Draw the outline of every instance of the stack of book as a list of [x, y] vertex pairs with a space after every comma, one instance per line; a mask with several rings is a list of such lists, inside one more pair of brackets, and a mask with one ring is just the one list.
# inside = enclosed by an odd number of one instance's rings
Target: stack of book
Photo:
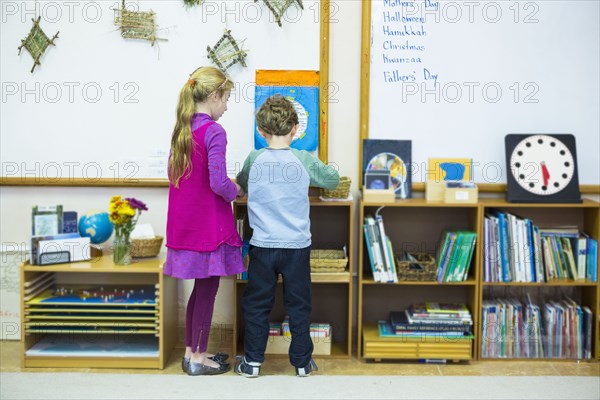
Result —
[[465, 281], [467, 278], [474, 252], [476, 239], [476, 233], [469, 231], [445, 231], [442, 236], [437, 255], [438, 264], [437, 277], [438, 282], [450, 282]]
[[[289, 318], [287, 315], [281, 323], [270, 322], [269, 336], [278, 336], [291, 337], [292, 335], [290, 328], [289, 322]], [[310, 337], [329, 337], [331, 334], [331, 325], [327, 323], [310, 323]]]
[[588, 280], [596, 282], [598, 269], [598, 242], [584, 233], [580, 233], [577, 226], [545, 228], [541, 228], [533, 224], [532, 220], [519, 217], [513, 214], [494, 210], [485, 217], [484, 224], [484, 282], [545, 282], [556, 279]]
[[[288, 354], [290, 345], [292, 340], [292, 335], [289, 323], [289, 319], [287, 315], [282, 323], [270, 323], [270, 331], [265, 354]], [[310, 323], [310, 337], [314, 346], [313, 355], [330, 355], [332, 342], [332, 328], [330, 324], [326, 323]]]
[[592, 311], [587, 307], [581, 307], [568, 297], [561, 302], [552, 301], [546, 302], [542, 308], [532, 302], [528, 295], [527, 301], [522, 303], [516, 299], [504, 299], [484, 300], [482, 310], [483, 323], [482, 340], [482, 358], [564, 358], [591, 359], [593, 336], [592, 332], [593, 318]]
[[269, 324], [269, 336], [281, 336], [282, 334], [282, 325], [281, 323], [271, 322]]
[[473, 323], [470, 312], [464, 304], [426, 302], [428, 303], [413, 304], [403, 311], [394, 311], [390, 313], [389, 322], [385, 321], [380, 321], [380, 336], [408, 337], [435, 337], [464, 338], [473, 339], [472, 331]]

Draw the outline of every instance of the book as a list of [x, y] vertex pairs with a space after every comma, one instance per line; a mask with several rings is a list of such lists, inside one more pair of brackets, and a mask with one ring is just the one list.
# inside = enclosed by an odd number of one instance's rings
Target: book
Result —
[[584, 349], [584, 359], [591, 359], [592, 355], [592, 336], [593, 338], [592, 329], [594, 316], [591, 310], [587, 307], [583, 307], [584, 331], [585, 340]]
[[457, 233], [455, 232], [445, 231], [442, 235], [442, 244], [438, 248], [437, 260], [438, 264], [437, 279], [439, 283], [445, 281], [445, 276], [447, 276], [452, 254], [455, 248], [455, 243], [457, 239]]
[[455, 232], [456, 237], [450, 250], [447, 257], [448, 258], [442, 281], [447, 282], [453, 281], [456, 271], [461, 251], [462, 253], [463, 242], [465, 239], [464, 235], [459, 232]]
[[412, 141], [408, 140], [392, 140], [370, 139], [363, 139], [363, 163], [362, 167], [363, 175], [363, 184], [365, 184], [365, 175], [368, 171], [379, 170], [389, 170], [393, 188], [397, 198], [405, 199], [412, 197], [412, 173], [411, 169], [412, 155]]
[[441, 314], [449, 314], [466, 315], [470, 315], [470, 311], [465, 304], [453, 303], [426, 302], [425, 306], [428, 313]]
[[379, 283], [379, 273], [377, 269], [376, 262], [372, 248], [370, 235], [369, 232], [369, 228], [366, 222], [363, 226], [365, 241], [365, 247], [366, 247], [369, 259], [374, 280]]
[[463, 312], [441, 312], [433, 313], [428, 311], [425, 303], [417, 303], [416, 304], [412, 304], [407, 308], [406, 313], [409, 323], [414, 323], [437, 324], [441, 323], [454, 324], [472, 324], [472, 319], [470, 313], [466, 314]]
[[598, 241], [592, 238], [587, 238], [587, 253], [586, 257], [587, 261], [587, 271], [586, 276], [587, 274], [589, 280], [593, 282], [597, 282], [598, 276]]
[[579, 280], [586, 280], [586, 273], [587, 261], [586, 257], [587, 253], [587, 239], [586, 235], [581, 235], [576, 242], [576, 247], [575, 251], [577, 259], [577, 276]]
[[375, 266], [375, 270], [374, 279], [377, 282], [388, 282], [388, 274], [386, 268], [385, 270], [384, 256], [382, 252], [382, 247], [380, 243], [381, 238], [379, 234], [379, 230], [375, 220], [372, 216], [365, 217], [365, 222], [367, 226], [368, 233], [368, 237], [370, 241], [370, 248], [372, 253]]
[[463, 236], [458, 252], [454, 269], [453, 274], [449, 277], [448, 281], [465, 281], [468, 274], [475, 246], [476, 236], [476, 232], [464, 231], [459, 231], [458, 234]]
[[430, 332], [409, 331], [397, 333], [394, 328], [389, 321], [379, 320], [378, 325], [379, 336], [382, 337], [405, 338], [421, 338], [430, 337], [443, 338], [445, 337], [453, 339], [473, 339], [473, 335], [469, 333], [466, 333], [458, 331]]
[[509, 243], [506, 215], [506, 213], [495, 210], [491, 210], [490, 215], [494, 216], [498, 221], [498, 230], [499, 244], [500, 258], [499, 256], [500, 263], [500, 267], [502, 274], [502, 282], [512, 282], [512, 272], [510, 268], [509, 258], [509, 254], [510, 242]]
[[562, 237], [560, 239], [562, 244], [563, 252], [565, 256], [566, 263], [568, 266], [569, 273], [571, 278], [575, 280], [578, 279], [578, 273], [577, 266], [574, 255], [570, 239]]
[[403, 311], [399, 311], [391, 312], [389, 318], [392, 326], [396, 332], [409, 331], [453, 331], [467, 333], [471, 333], [471, 325], [464, 325], [448, 324], [440, 321], [433, 323], [410, 323], [408, 316], [408, 309]]
[[77, 212], [73, 211], [64, 211], [63, 214], [63, 228], [62, 233], [77, 233], [78, 231], [78, 217]]
[[377, 227], [379, 232], [379, 243], [381, 247], [381, 252], [383, 256], [385, 266], [385, 270], [387, 273], [387, 281], [396, 283], [399, 280], [395, 271], [395, 266], [394, 255], [389, 244], [389, 239], [386, 234], [383, 221], [383, 218], [380, 214], [376, 213], [375, 218], [377, 223]]

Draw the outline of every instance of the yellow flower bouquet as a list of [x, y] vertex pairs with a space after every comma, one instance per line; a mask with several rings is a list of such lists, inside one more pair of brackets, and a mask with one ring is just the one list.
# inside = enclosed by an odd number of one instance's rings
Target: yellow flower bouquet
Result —
[[110, 201], [109, 208], [109, 218], [115, 229], [115, 238], [113, 244], [113, 259], [116, 264], [125, 265], [131, 263], [130, 248], [130, 236], [135, 227], [138, 220], [142, 212], [148, 210], [146, 204], [141, 201], [134, 198], [124, 198], [121, 196], [113, 196]]

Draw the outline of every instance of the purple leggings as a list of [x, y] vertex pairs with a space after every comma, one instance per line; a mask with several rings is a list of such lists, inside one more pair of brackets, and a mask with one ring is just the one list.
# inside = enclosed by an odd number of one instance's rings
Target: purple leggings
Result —
[[193, 352], [197, 352], [202, 353], [207, 351], [209, 337], [216, 295], [218, 290], [220, 278], [218, 275], [203, 279], [195, 279], [194, 287], [189, 299], [186, 312], [186, 340], [185, 338], [186, 347], [191, 347]]

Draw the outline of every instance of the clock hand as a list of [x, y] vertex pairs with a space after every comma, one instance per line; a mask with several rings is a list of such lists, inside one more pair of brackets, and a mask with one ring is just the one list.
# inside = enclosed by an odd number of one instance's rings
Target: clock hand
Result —
[[544, 186], [548, 186], [548, 181], [550, 177], [550, 175], [547, 167], [545, 163], [542, 160], [541, 165], [542, 174], [544, 182]]

